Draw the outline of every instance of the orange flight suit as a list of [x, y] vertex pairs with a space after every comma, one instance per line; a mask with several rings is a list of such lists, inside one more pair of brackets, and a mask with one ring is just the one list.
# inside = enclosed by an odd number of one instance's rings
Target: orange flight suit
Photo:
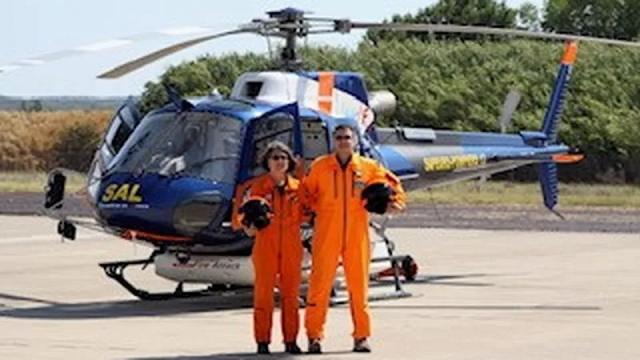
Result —
[[329, 303], [329, 299], [339, 260], [342, 259], [347, 285], [354, 328], [353, 337], [357, 339], [370, 337], [370, 320], [368, 312], [368, 288], [370, 253], [369, 228], [369, 216], [361, 196], [362, 189], [375, 182], [384, 182], [390, 185], [395, 192], [393, 200], [404, 207], [405, 193], [397, 177], [373, 160], [354, 154], [348, 164], [343, 169], [334, 153], [318, 158], [311, 166], [310, 171], [303, 181], [305, 200], [316, 215], [312, 245], [312, 266], [307, 297], [307, 306], [305, 314], [305, 325], [308, 337], [314, 339], [321, 339]]
[[[247, 188], [242, 185], [239, 190], [244, 192], [245, 198], [263, 198], [268, 202], [273, 212], [270, 224], [265, 228], [257, 232], [252, 251], [252, 260], [254, 268], [254, 335], [256, 342], [270, 343], [271, 338], [272, 316], [274, 305], [273, 288], [279, 283], [281, 310], [281, 318], [284, 342], [296, 342], [299, 326], [299, 290], [301, 279], [301, 264], [303, 249], [300, 236], [300, 227], [302, 219], [302, 209], [298, 194], [300, 181], [288, 175], [284, 189], [279, 189], [270, 174], [265, 174], [250, 180]], [[241, 222], [242, 215], [236, 215], [235, 221], [236, 225]], [[236, 207], [240, 207], [240, 202], [236, 200]], [[237, 209], [233, 212], [237, 214]]]

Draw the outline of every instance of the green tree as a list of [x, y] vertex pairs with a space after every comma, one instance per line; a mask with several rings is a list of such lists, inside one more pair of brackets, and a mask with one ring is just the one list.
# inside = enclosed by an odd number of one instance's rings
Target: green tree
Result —
[[523, 3], [518, 10], [518, 26], [526, 30], [533, 31], [539, 31], [541, 28], [541, 21], [539, 12], [537, 7], [533, 4], [529, 2]]
[[[516, 26], [518, 11], [507, 6], [504, 1], [500, 2], [493, 0], [439, 0], [436, 4], [419, 10], [415, 14], [397, 15], [392, 16], [391, 23], [424, 23], [470, 25], [506, 28], [512, 28]], [[422, 33], [416, 34], [405, 34], [388, 31], [367, 31], [367, 38], [374, 43], [387, 39], [404, 39], [408, 37], [416, 37], [422, 40], [443, 39], [478, 39], [479, 35], [469, 34], [439, 34], [435, 35]]]
[[145, 84], [145, 89], [141, 98], [139, 102], [139, 107], [142, 114], [145, 114], [155, 108], [167, 103], [169, 101], [167, 93], [162, 84], [158, 82], [154, 82], [150, 81]]
[[640, 34], [640, 2], [636, 1], [614, 0], [548, 0], [545, 9], [545, 19], [543, 23], [543, 28], [548, 31], [603, 37], [628, 40], [637, 39]]

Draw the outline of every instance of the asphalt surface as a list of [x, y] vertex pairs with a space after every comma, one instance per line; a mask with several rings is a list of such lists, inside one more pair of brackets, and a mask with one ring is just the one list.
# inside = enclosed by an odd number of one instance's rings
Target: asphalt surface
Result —
[[[564, 216], [564, 220], [548, 211], [542, 206], [476, 206], [429, 204], [409, 204], [408, 210], [404, 213], [393, 218], [388, 223], [390, 227], [429, 228], [483, 229], [490, 230], [524, 230], [578, 232], [601, 232], [640, 233], [640, 209], [594, 208], [564, 208], [560, 206], [556, 209]], [[43, 199], [43, 194], [35, 193], [0, 193], [0, 214], [23, 215], [33, 215], [39, 213]], [[91, 212], [89, 207], [82, 198], [68, 198], [63, 210], [67, 214], [72, 215], [89, 216]]]
[[[323, 345], [326, 354], [294, 357], [304, 359], [440, 359], [454, 360], [603, 359], [640, 359], [640, 321], [640, 283], [637, 278], [640, 268], [640, 234], [462, 230], [412, 228], [395, 228], [388, 231], [399, 252], [411, 254], [420, 266], [419, 281], [404, 285], [413, 297], [370, 303], [374, 335], [369, 339], [374, 351], [367, 355], [352, 353], [350, 310], [347, 305], [330, 308]], [[96, 263], [146, 257], [150, 250], [115, 238], [81, 229], [75, 242], [61, 242], [55, 232], [55, 222], [47, 218], [27, 216], [0, 216], [0, 359], [243, 359], [256, 357], [253, 353], [251, 297], [244, 293], [229, 293], [198, 299], [143, 302], [135, 299], [113, 281], [105, 277]], [[155, 290], [169, 289], [176, 285], [156, 277], [151, 266], [146, 270], [129, 269], [128, 274], [139, 286]], [[274, 319], [272, 356], [257, 357], [262, 359], [283, 358], [277, 310]], [[371, 288], [371, 293], [391, 290], [391, 285]], [[307, 346], [301, 331], [300, 345]]]

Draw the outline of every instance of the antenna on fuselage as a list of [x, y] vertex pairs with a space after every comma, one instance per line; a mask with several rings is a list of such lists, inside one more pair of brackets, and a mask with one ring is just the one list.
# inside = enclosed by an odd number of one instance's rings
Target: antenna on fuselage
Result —
[[161, 82], [164, 88], [171, 103], [173, 103], [176, 107], [182, 111], [187, 111], [191, 110], [194, 106], [193, 104], [183, 98], [175, 88], [170, 84], [165, 82]]

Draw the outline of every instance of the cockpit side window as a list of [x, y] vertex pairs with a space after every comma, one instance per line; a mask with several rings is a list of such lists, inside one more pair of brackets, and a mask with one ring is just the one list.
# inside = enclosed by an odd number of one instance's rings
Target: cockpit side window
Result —
[[310, 164], [313, 160], [319, 156], [327, 154], [330, 151], [328, 137], [327, 128], [324, 122], [318, 118], [310, 117], [301, 119], [301, 124], [303, 140], [304, 155], [305, 159], [305, 164]]
[[117, 154], [131, 134], [132, 132], [132, 128], [130, 128], [128, 124], [121, 120], [119, 116], [113, 119], [114, 120], [105, 139], [112, 149], [114, 154]]
[[249, 172], [250, 176], [256, 176], [265, 172], [260, 163], [260, 160], [264, 150], [269, 143], [276, 140], [281, 142], [292, 148], [294, 143], [293, 132], [294, 119], [289, 113], [277, 113], [265, 118], [257, 120], [254, 124], [252, 147], [251, 168]]
[[141, 121], [141, 116], [137, 108], [137, 104], [133, 98], [129, 98], [116, 112], [109, 125], [98, 153], [99, 153], [105, 170], [109, 168], [113, 164], [112, 161], [118, 154]]

